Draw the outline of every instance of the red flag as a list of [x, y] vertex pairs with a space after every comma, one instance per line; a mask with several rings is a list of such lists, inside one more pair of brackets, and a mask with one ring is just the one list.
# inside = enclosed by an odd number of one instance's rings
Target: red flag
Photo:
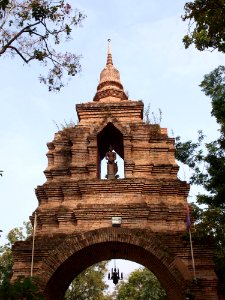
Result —
[[189, 206], [187, 206], [186, 213], [186, 227], [188, 232], [190, 229], [191, 222], [190, 221], [190, 215]]

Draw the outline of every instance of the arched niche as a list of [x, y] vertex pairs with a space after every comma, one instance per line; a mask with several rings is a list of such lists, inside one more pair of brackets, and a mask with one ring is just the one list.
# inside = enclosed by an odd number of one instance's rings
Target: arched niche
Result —
[[99, 180], [101, 177], [101, 163], [104, 158], [105, 158], [106, 154], [109, 150], [110, 144], [112, 147], [119, 156], [124, 160], [124, 150], [123, 135], [119, 129], [111, 122], [110, 122], [98, 133], [97, 137], [98, 157], [98, 176]]
[[46, 300], [62, 300], [69, 285], [76, 276], [88, 267], [100, 261], [114, 259], [125, 259], [136, 262], [146, 267], [155, 274], [167, 294], [169, 300], [181, 300], [185, 299], [183, 291], [185, 290], [185, 283], [189, 275], [189, 271], [179, 258], [168, 255], [163, 248], [155, 235], [151, 233], [146, 234], [146, 231], [120, 228], [104, 228], [77, 235], [68, 237], [55, 249], [51, 252], [49, 256], [42, 265], [40, 274], [37, 274], [39, 278], [39, 285], [44, 292]]

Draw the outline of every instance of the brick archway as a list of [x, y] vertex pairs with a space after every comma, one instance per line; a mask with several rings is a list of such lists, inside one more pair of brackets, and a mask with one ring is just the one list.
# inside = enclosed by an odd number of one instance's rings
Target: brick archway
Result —
[[141, 264], [148, 268], [155, 274], [166, 291], [169, 300], [185, 299], [183, 295], [186, 283], [191, 277], [190, 273], [183, 262], [177, 257], [168, 252], [166, 248], [155, 235], [151, 231], [142, 230], [119, 228], [106, 228], [75, 235], [71, 235], [66, 238], [56, 247], [49, 253], [49, 257], [42, 263], [41, 270], [37, 275], [39, 284], [44, 291], [46, 299], [51, 300], [56, 299], [60, 300], [62, 299], [69, 284], [79, 273], [88, 267], [100, 261], [115, 258], [127, 259]]

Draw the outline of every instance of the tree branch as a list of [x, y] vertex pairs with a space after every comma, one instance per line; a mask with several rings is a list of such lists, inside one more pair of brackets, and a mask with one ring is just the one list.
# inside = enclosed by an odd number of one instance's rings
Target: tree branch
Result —
[[25, 58], [22, 54], [16, 47], [10, 45], [6, 48], [9, 49], [11, 49], [15, 51], [22, 59], [24, 62], [29, 63], [33, 58], [34, 60], [35, 56], [32, 56], [28, 59]]
[[41, 21], [39, 21], [35, 23], [27, 26], [25, 27], [20, 31], [16, 34], [15, 35], [12, 39], [10, 39], [6, 45], [1, 49], [0, 50], [0, 55], [4, 53], [15, 40], [25, 32], [29, 32], [31, 27], [35, 26], [41, 23]]

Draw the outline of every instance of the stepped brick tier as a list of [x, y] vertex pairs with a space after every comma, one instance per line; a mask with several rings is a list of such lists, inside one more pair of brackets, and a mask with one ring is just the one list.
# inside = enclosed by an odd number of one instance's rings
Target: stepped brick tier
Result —
[[[177, 178], [178, 166], [175, 160], [174, 139], [168, 137], [167, 130], [156, 124], [149, 124], [143, 121], [143, 102], [129, 100], [120, 81], [120, 74], [113, 65], [111, 51], [109, 47], [106, 66], [101, 73], [94, 101], [76, 105], [79, 122], [76, 126], [66, 128], [56, 133], [53, 141], [48, 144], [48, 166], [44, 172], [48, 181], [35, 189], [39, 205], [35, 212], [37, 216], [37, 223], [35, 239], [33, 276], [47, 300], [63, 299], [64, 294], [70, 283], [82, 270], [100, 261], [115, 258], [121, 258], [135, 261], [149, 268], [158, 278], [167, 293], [169, 300], [195, 299], [200, 300], [218, 300], [217, 280], [212, 259], [213, 250], [208, 241], [193, 241], [196, 272], [196, 281], [194, 279], [189, 239], [186, 229], [186, 210], [189, 185]], [[17, 242], [13, 248], [14, 259], [13, 280], [22, 275], [29, 276], [31, 267], [32, 237], [23, 242]], [[100, 179], [108, 174], [101, 174], [101, 162], [111, 147], [124, 160], [124, 178], [118, 178], [116, 168], [111, 168], [109, 179]], [[114, 227], [112, 220], [118, 216], [122, 223]], [[111, 163], [116, 163], [114, 155]], [[34, 212], [31, 219], [34, 224]]]

